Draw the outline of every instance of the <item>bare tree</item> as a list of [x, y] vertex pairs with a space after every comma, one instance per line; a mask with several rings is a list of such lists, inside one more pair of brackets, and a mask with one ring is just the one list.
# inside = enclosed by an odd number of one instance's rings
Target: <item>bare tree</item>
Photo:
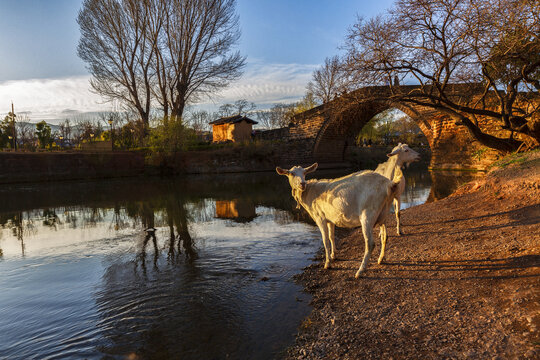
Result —
[[233, 115], [234, 109], [234, 105], [229, 103], [224, 103], [226, 104], [223, 104], [219, 107], [218, 112], [219, 116], [224, 117], [228, 117]]
[[245, 115], [251, 112], [256, 109], [256, 105], [252, 102], [250, 102], [245, 99], [241, 99], [236, 101], [235, 101], [234, 105], [236, 110], [236, 114], [243, 115]]
[[241, 99], [236, 101], [232, 104], [228, 103], [224, 104], [219, 107], [218, 114], [223, 117], [226, 117], [234, 115], [245, 115], [251, 112], [256, 109], [256, 105], [252, 102], [250, 102], [245, 99]]
[[71, 140], [72, 132], [72, 125], [70, 120], [69, 119], [65, 119], [62, 123], [59, 124], [59, 135], [62, 136], [64, 142], [68, 142], [68, 144]]
[[[537, 120], [539, 108], [538, 95], [540, 68], [540, 39], [539, 2], [530, 0], [398, 0], [394, 9], [385, 15], [365, 21], [361, 19], [350, 29], [346, 43], [348, 72], [358, 86], [379, 85], [390, 85], [392, 94], [389, 98], [406, 104], [426, 106], [448, 114], [460, 125], [465, 126], [473, 137], [484, 145], [504, 152], [516, 150], [526, 138], [536, 142], [540, 139], [540, 125]], [[493, 119], [500, 123], [502, 129], [509, 130], [506, 135], [495, 135], [484, 132], [479, 125], [479, 118]], [[409, 88], [396, 86], [396, 79], [418, 86]]]
[[92, 76], [91, 85], [95, 91], [110, 100], [118, 100], [134, 110], [148, 127], [153, 104], [159, 104], [165, 117], [181, 117], [187, 104], [195, 102], [203, 95], [208, 95], [227, 86], [231, 81], [239, 78], [246, 59], [233, 50], [239, 39], [238, 18], [235, 11], [236, 0], [85, 0], [78, 17], [81, 33], [78, 54], [87, 64]]
[[276, 127], [272, 122], [272, 113], [269, 108], [265, 110], [259, 110], [255, 112], [255, 118], [256, 116], [258, 122], [258, 126], [259, 126], [265, 129], [271, 129]]
[[112, 128], [121, 126], [124, 120], [121, 113], [117, 111], [106, 111], [108, 112], [103, 112], [99, 113], [98, 117], [98, 121], [102, 122], [105, 127], [109, 127], [111, 131], [113, 129]]
[[187, 124], [193, 128], [198, 135], [203, 134], [201, 133], [210, 129], [209, 123], [218, 115], [208, 113], [210, 112], [203, 110], [198, 111], [190, 111], [187, 120]]
[[95, 91], [110, 100], [118, 100], [137, 111], [139, 116], [148, 127], [151, 105], [151, 86], [153, 70], [151, 66], [155, 60], [156, 38], [160, 26], [159, 15], [159, 0], [85, 0], [77, 19], [81, 32], [81, 36], [78, 47], [78, 55], [85, 61], [92, 76], [91, 85]]
[[292, 116], [296, 113], [294, 111], [296, 104], [276, 104], [269, 109], [265, 110], [260, 110], [256, 112], [256, 116], [260, 126], [267, 129], [272, 129], [276, 128], [287, 127], [291, 121]]
[[100, 137], [103, 131], [103, 129], [99, 121], [95, 119], [93, 120], [85, 118], [80, 118], [75, 120], [75, 125], [72, 129], [72, 140], [78, 144], [84, 141], [94, 140]]
[[346, 80], [346, 73], [343, 69], [339, 56], [335, 56], [330, 58], [326, 58], [324, 65], [320, 68], [314, 71], [312, 79], [307, 86], [307, 91], [313, 94], [314, 98], [322, 103], [326, 103], [330, 101], [345, 90]]
[[154, 67], [157, 78], [154, 95], [163, 108], [165, 117], [170, 115], [174, 117], [181, 117], [187, 104], [195, 102], [203, 96], [208, 95], [227, 86], [232, 81], [238, 78], [245, 63], [245, 58], [237, 51], [233, 51], [233, 47], [237, 44], [240, 34], [238, 23], [238, 17], [235, 12], [236, 0], [159, 0], [163, 5], [163, 27], [158, 31], [157, 55]]
[[18, 114], [18, 120], [15, 124], [15, 127], [17, 135], [18, 142], [22, 145], [32, 145], [34, 142], [34, 126], [30, 122], [30, 120], [27, 114]]

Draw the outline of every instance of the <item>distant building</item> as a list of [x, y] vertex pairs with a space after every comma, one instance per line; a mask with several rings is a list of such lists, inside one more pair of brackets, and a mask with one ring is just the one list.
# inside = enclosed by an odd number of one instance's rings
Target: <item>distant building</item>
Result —
[[217, 120], [210, 122], [213, 128], [213, 142], [233, 141], [234, 142], [250, 140], [252, 135], [252, 125], [259, 123], [245, 116], [239, 115], [234, 116], [221, 118]]

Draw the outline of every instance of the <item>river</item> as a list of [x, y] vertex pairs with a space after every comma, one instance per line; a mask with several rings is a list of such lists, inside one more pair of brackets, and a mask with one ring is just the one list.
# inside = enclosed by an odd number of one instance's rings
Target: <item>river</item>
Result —
[[[172, 179], [145, 178], [45, 184], [3, 185], [0, 194], [0, 359], [86, 359], [165, 358], [198, 359], [253, 358], [262, 359], [279, 357], [293, 341], [298, 328], [310, 311], [309, 297], [292, 278], [308, 265], [321, 245], [320, 235], [317, 229], [302, 212], [295, 210], [287, 180], [273, 173], [185, 177]], [[414, 169], [406, 172], [408, 186], [403, 196], [402, 209], [444, 196], [469, 177], [468, 173], [446, 174]], [[338, 173], [322, 172], [314, 177], [332, 177]]]

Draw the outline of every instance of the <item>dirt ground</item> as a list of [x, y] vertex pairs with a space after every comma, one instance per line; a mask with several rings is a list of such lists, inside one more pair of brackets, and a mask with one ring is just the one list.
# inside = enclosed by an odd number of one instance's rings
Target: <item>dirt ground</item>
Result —
[[467, 184], [448, 198], [402, 211], [403, 236], [396, 236], [393, 216], [387, 222], [389, 236], [385, 260], [380, 266], [376, 262], [380, 247], [377, 242], [367, 270], [359, 280], [354, 278], [364, 251], [364, 242], [360, 230], [337, 232], [338, 259], [330, 270], [322, 269], [322, 252], [298, 279], [313, 296], [313, 312], [303, 323], [294, 346], [289, 349], [288, 358], [293, 359], [540, 359], [540, 152], [535, 152], [523, 160], [490, 173], [482, 180]]

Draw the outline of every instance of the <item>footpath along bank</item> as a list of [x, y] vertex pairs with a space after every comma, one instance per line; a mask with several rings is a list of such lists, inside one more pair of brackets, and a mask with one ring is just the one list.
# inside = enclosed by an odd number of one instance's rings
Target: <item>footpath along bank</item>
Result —
[[403, 237], [395, 236], [395, 221], [388, 221], [389, 234], [385, 262], [377, 266], [376, 259], [381, 245], [377, 244], [366, 274], [358, 280], [353, 278], [365, 248], [359, 230], [343, 231], [337, 234], [338, 259], [330, 270], [324, 270], [321, 264], [322, 254], [297, 278], [313, 296], [313, 312], [303, 323], [294, 346], [289, 349], [288, 359], [442, 359], [501, 358], [540, 359], [540, 151], [524, 154], [519, 154], [505, 159], [483, 179], [468, 184], [446, 199], [402, 211]]

